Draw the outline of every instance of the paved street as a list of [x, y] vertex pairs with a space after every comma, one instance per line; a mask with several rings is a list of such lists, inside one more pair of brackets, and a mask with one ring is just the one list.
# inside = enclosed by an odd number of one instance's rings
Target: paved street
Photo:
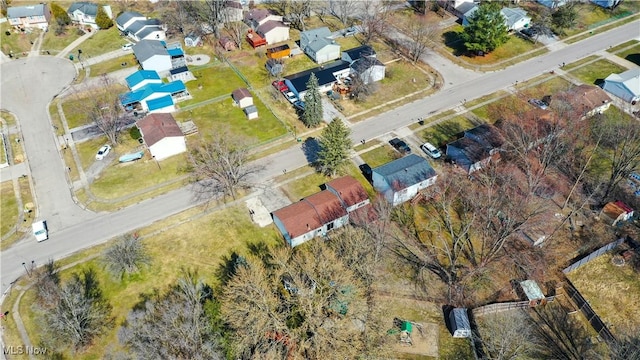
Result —
[[[186, 187], [113, 213], [107, 214], [96, 214], [82, 210], [72, 200], [65, 177], [64, 168], [47, 115], [47, 104], [75, 75], [73, 65], [67, 60], [50, 57], [35, 57], [2, 64], [2, 106], [15, 113], [20, 122], [40, 210], [39, 218], [47, 219], [51, 229], [50, 240], [40, 243], [30, 238], [2, 252], [0, 260], [2, 291], [6, 290], [11, 282], [24, 273], [22, 262], [42, 264], [50, 258], [59, 259], [81, 249], [90, 247], [193, 206], [191, 194]], [[568, 63], [614, 45], [639, 37], [638, 22], [634, 22], [605, 33], [593, 36], [583, 41], [564, 47], [540, 57], [512, 66], [505, 70], [471, 76], [449, 63], [437, 63], [444, 60], [433, 54], [428, 54], [423, 58], [442, 73], [447, 83], [443, 90], [427, 98], [418, 100], [354, 125], [352, 129], [354, 142], [374, 138], [417, 121], [417, 117], [424, 117], [460, 105], [462, 101], [476, 98], [555, 69], [563, 62]], [[300, 145], [260, 160], [267, 168], [254, 179], [259, 184], [282, 174], [283, 169], [292, 170], [308, 163]]]

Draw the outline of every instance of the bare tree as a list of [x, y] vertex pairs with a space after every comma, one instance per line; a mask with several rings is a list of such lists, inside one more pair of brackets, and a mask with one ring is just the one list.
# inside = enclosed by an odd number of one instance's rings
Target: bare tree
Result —
[[610, 347], [610, 355], [612, 360], [636, 360], [640, 359], [640, 327], [635, 329], [630, 329], [616, 339], [615, 343], [609, 345]]
[[179, 280], [163, 295], [156, 293], [144, 301], [139, 308], [132, 310], [127, 317], [126, 323], [119, 331], [118, 336], [121, 343], [140, 359], [181, 359], [209, 360], [225, 359], [219, 348], [219, 342], [215, 327], [215, 320], [214, 314], [207, 314], [207, 308], [213, 303], [213, 296], [211, 288], [198, 279], [196, 273], [183, 270]]
[[138, 271], [142, 266], [150, 263], [150, 258], [147, 253], [145, 246], [138, 237], [130, 234], [126, 234], [118, 239], [109, 247], [105, 250], [104, 257], [104, 261], [108, 270], [114, 277], [121, 278], [126, 274], [130, 274]]
[[[353, 100], [357, 102], [362, 102], [366, 100], [369, 96], [374, 94], [378, 89], [377, 83], [372, 81], [365, 82], [360, 74], [354, 74], [351, 77], [351, 82], [349, 86], [350, 91], [350, 95]], [[357, 66], [361, 66], [366, 69], [368, 65], [367, 63], [372, 62], [379, 61], [375, 58], [371, 57], [363, 57], [356, 61], [364, 63]]]
[[414, 64], [419, 61], [421, 56], [427, 51], [432, 41], [437, 35], [439, 31], [437, 24], [432, 22], [428, 22], [419, 18], [418, 20], [409, 23], [406, 36], [410, 37], [404, 43], [408, 53], [409, 57]]
[[341, 23], [345, 25], [349, 25], [349, 19], [354, 17], [355, 12], [357, 9], [357, 1], [351, 0], [329, 0], [329, 10], [330, 14], [336, 17]]
[[361, 6], [360, 13], [361, 27], [363, 31], [363, 42], [366, 44], [370, 43], [373, 38], [377, 36], [384, 37], [389, 25], [388, 21], [391, 14], [391, 10], [388, 3], [382, 1], [365, 1], [360, 2]]
[[533, 335], [532, 327], [524, 310], [517, 310], [508, 312], [488, 314], [476, 319], [484, 350], [485, 356], [483, 359], [492, 360], [514, 360], [522, 358], [527, 358], [533, 354], [535, 344], [531, 339]]
[[167, 24], [168, 32], [184, 36], [188, 34], [189, 32], [198, 28], [198, 24], [194, 23], [194, 15], [198, 13], [194, 6], [194, 2], [190, 1], [178, 1], [176, 2], [162, 2], [165, 6], [161, 16], [163, 24]]
[[44, 309], [48, 309], [54, 306], [59, 300], [59, 290], [60, 280], [58, 272], [58, 267], [53, 260], [49, 260], [46, 264], [35, 271], [35, 279], [36, 277], [35, 288], [39, 306]]
[[219, 130], [210, 138], [202, 138], [188, 154], [189, 169], [193, 182], [193, 188], [197, 199], [211, 199], [220, 194], [230, 195], [235, 200], [238, 188], [249, 186], [249, 178], [254, 174], [261, 171], [264, 167], [249, 162], [248, 146], [249, 142], [245, 138], [232, 134], [227, 130]]
[[265, 2], [274, 9], [288, 21], [291, 23], [291, 26], [301, 31], [306, 31], [306, 26], [305, 21], [311, 14], [313, 7], [313, 0], [270, 0]]
[[120, 103], [118, 92], [113, 90], [116, 84], [115, 80], [106, 74], [102, 74], [100, 78], [97, 86], [86, 85], [81, 92], [76, 93], [75, 97], [82, 100], [78, 104], [79, 108], [76, 110], [80, 113], [86, 114], [87, 118], [87, 123], [96, 125], [99, 130], [105, 135], [110, 143], [114, 145], [118, 143], [118, 136], [124, 125], [124, 110]]
[[225, 21], [226, 5], [226, 1], [216, 0], [205, 0], [201, 2], [188, 2], [191, 3], [189, 10], [193, 19], [204, 24], [207, 28], [207, 32], [213, 33], [215, 38], [220, 38], [220, 31]]
[[241, 49], [245, 39], [245, 34], [247, 33], [248, 27], [244, 22], [240, 21], [227, 21], [224, 26], [231, 38], [237, 46], [237, 49]]

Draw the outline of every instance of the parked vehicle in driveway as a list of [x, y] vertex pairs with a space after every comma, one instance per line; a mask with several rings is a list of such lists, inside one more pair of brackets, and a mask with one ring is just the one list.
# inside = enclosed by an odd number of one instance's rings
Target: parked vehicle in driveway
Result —
[[42, 220], [43, 221], [38, 221], [33, 223], [32, 226], [33, 233], [37, 241], [40, 242], [48, 239], [48, 233], [46, 223], [46, 221]]
[[298, 99], [294, 92], [289, 91], [287, 92], [283, 92], [283, 94], [288, 101], [293, 104], [298, 101]]
[[293, 104], [295, 108], [301, 111], [304, 111], [305, 109], [305, 102], [300, 100], [297, 101], [293, 103]]
[[540, 100], [536, 99], [530, 99], [528, 102], [532, 105], [544, 110], [545, 110], [548, 108], [548, 104]]
[[101, 160], [105, 158], [109, 153], [111, 149], [111, 146], [109, 145], [103, 145], [98, 151], [96, 154], [96, 160]]
[[422, 150], [433, 159], [437, 159], [441, 157], [442, 153], [432, 144], [428, 142], [427, 142], [420, 146]]
[[287, 86], [284, 82], [283, 80], [276, 80], [272, 82], [272, 84], [277, 90], [281, 92], [285, 92], [289, 90]]
[[407, 144], [403, 141], [397, 138], [394, 138], [389, 141], [389, 144], [393, 146], [395, 149], [404, 154], [408, 154], [411, 153], [411, 150]]

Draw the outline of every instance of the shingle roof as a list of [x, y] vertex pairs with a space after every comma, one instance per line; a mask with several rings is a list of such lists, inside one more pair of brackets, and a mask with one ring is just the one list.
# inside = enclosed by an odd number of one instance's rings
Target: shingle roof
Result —
[[316, 52], [328, 45], [332, 45], [333, 40], [329, 38], [332, 35], [330, 31], [327, 27], [318, 28], [305, 31], [300, 33], [300, 46], [302, 50], [306, 52], [308, 48]]
[[385, 67], [385, 66], [381, 61], [376, 58], [371, 57], [367, 57], [365, 58], [361, 58], [357, 60], [356, 60], [351, 64], [351, 68], [355, 71], [359, 73], [361, 73], [374, 66], [380, 66]]
[[141, 82], [145, 80], [161, 80], [160, 76], [158, 75], [156, 71], [146, 70], [139, 70], [129, 76], [125, 79], [129, 88], [133, 87]]
[[[470, 138], [464, 137], [447, 144], [447, 148], [452, 147], [456, 148], [462, 151], [467, 160], [458, 158], [455, 160], [461, 165], [471, 165], [481, 161], [489, 157], [490, 155], [489, 151], [486, 147]], [[450, 154], [447, 150], [447, 155], [451, 155]]]
[[98, 5], [93, 3], [85, 2], [76, 2], [71, 5], [67, 11], [67, 13], [72, 13], [77, 10], [80, 10], [83, 14], [92, 16], [96, 17], [98, 9]]
[[274, 211], [272, 214], [280, 220], [289, 234], [291, 238], [295, 238], [312, 230], [319, 228], [323, 225], [313, 206], [309, 203], [305, 201], [300, 201]]
[[282, 23], [283, 22], [273, 20], [269, 20], [264, 23], [264, 24], [260, 25], [256, 28], [256, 32], [257, 32], [263, 35], [267, 34], [269, 32], [274, 29], [281, 27], [287, 28], [287, 26]]
[[156, 114], [150, 114], [139, 120], [135, 123], [142, 133], [146, 145], [150, 146], [167, 137], [184, 136], [177, 123], [171, 114], [161, 113]]
[[162, 32], [164, 30], [159, 26], [154, 26], [149, 26], [144, 28], [137, 33], [135, 34], [138, 39], [144, 39], [150, 34], [154, 32], [158, 31]]
[[520, 20], [527, 17], [527, 12], [524, 10], [520, 8], [510, 8], [506, 7], [501, 9], [501, 13], [505, 19], [506, 24], [510, 28], [514, 25]]
[[285, 77], [285, 79], [289, 80], [298, 92], [302, 92], [307, 90], [307, 83], [309, 80], [311, 73], [314, 73], [318, 80], [320, 86], [324, 86], [337, 80], [333, 74], [336, 72], [349, 68], [349, 63], [345, 61], [339, 60], [324, 66], [312, 69]]
[[173, 75], [179, 74], [181, 73], [188, 72], [189, 70], [187, 66], [184, 66], [176, 68], [170, 70], [170, 74]]
[[477, 141], [487, 148], [490, 149], [495, 149], [500, 147], [504, 143], [504, 139], [499, 131], [495, 126], [488, 124], [483, 124], [473, 128], [465, 131], [465, 133], [470, 135]]
[[173, 99], [170, 94], [162, 97], [150, 100], [147, 101], [147, 106], [150, 112], [158, 109], [160, 109], [174, 105], [174, 103]]
[[238, 101], [244, 98], [251, 97], [252, 97], [251, 93], [245, 88], [238, 88], [232, 92], [232, 96], [234, 100]]
[[43, 16], [45, 13], [45, 4], [36, 4], [36, 5], [9, 7], [7, 10], [7, 18], [20, 18], [34, 16]]
[[373, 169], [374, 172], [382, 176], [388, 184], [392, 186], [395, 191], [403, 189], [433, 177], [437, 175], [435, 171], [424, 158], [421, 157], [414, 154], [411, 154], [390, 162], [379, 167]]
[[619, 74], [611, 74], [605, 78], [605, 81], [620, 83], [625, 88], [632, 94], [636, 96], [640, 95], [640, 66], [626, 71]]
[[594, 109], [611, 101], [610, 97], [600, 88], [596, 86], [582, 84], [566, 91], [555, 94], [555, 97], [565, 98], [575, 109], [580, 109], [581, 107], [585, 107], [589, 109]]
[[133, 51], [135, 55], [139, 62], [143, 62], [154, 56], [159, 55], [164, 55], [169, 56], [168, 52], [162, 42], [155, 40], [142, 40], [133, 46]]
[[324, 225], [347, 215], [347, 210], [343, 207], [339, 198], [334, 194], [327, 190], [326, 190], [313, 194], [302, 201], [306, 201], [312, 205], [318, 214], [320, 220]]
[[376, 54], [375, 50], [370, 46], [368, 45], [365, 45], [354, 48], [343, 51], [343, 53], [345, 53], [351, 58], [352, 62], [365, 56], [375, 56]]
[[137, 12], [130, 11], [122, 13], [120, 16], [119, 15], [116, 19], [116, 23], [121, 27], [122, 27], [129, 21], [134, 18], [139, 17], [144, 17], [141, 13]]
[[245, 22], [246, 21], [254, 21], [258, 22], [258, 23], [266, 18], [270, 15], [269, 11], [265, 9], [260, 9], [256, 8], [251, 10], [244, 15]]
[[327, 188], [331, 188], [335, 190], [344, 202], [347, 207], [349, 207], [362, 202], [368, 199], [368, 194], [360, 183], [354, 178], [350, 176], [343, 176], [326, 183]]
[[255, 105], [252, 105], [245, 107], [243, 110], [244, 113], [248, 115], [248, 114], [257, 113], [258, 113], [258, 110], [256, 106]]

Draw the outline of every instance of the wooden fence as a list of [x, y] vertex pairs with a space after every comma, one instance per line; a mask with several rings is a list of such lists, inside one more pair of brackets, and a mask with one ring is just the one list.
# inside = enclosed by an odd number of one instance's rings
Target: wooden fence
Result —
[[[474, 308], [472, 311], [473, 316], [481, 316], [487, 314], [497, 313], [501, 312], [508, 311], [515, 309], [525, 309], [530, 307], [530, 301], [518, 301], [516, 302], [494, 303]], [[555, 296], [551, 296], [545, 298], [547, 302], [555, 301]]]
[[615, 343], [616, 339], [610, 331], [584, 298], [567, 278], [565, 279], [566, 283], [563, 288], [569, 297], [584, 315], [598, 335], [610, 345]]
[[616, 247], [625, 241], [623, 237], [602, 247], [591, 253], [585, 257], [574, 263], [569, 266], [563, 270], [563, 273], [566, 274], [593, 260], [607, 252]]

